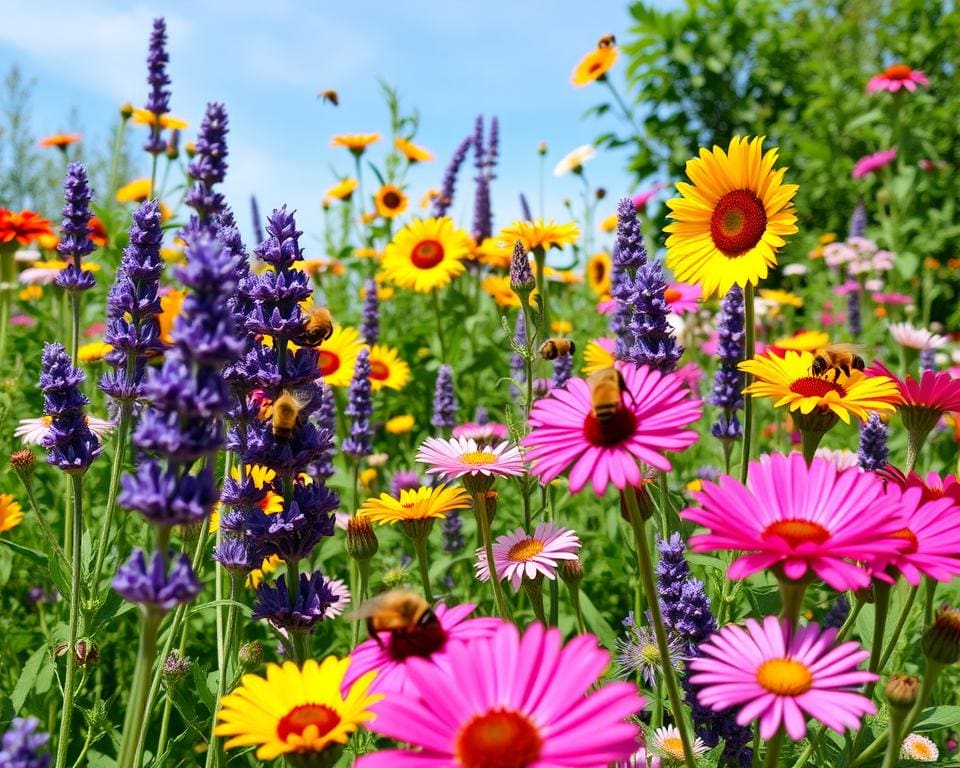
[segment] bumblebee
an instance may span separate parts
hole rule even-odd
[[[272,408],[272,435],[279,440],[289,440],[301,418],[302,409],[310,402],[310,397],[291,390],[283,390],[281,394],[274,402]]]
[[[611,47],[616,44],[615,36],[611,34],[608,34],[601,37],[598,42],[597,45],[598,48],[606,48]]]
[[[303,310],[304,316],[304,330],[302,343],[304,346],[315,347],[319,346],[333,334],[333,318],[330,312],[326,307],[310,306]]]
[[[838,381],[841,373],[849,377],[852,370],[863,370],[866,366],[863,358],[859,353],[863,350],[862,346],[851,344],[840,343],[827,346],[818,351],[812,362],[810,370],[812,375],[822,377],[832,371],[834,375],[834,382]]]
[[[443,645],[446,639],[446,634],[432,608],[420,595],[406,590],[395,589],[376,596],[365,602],[352,616],[356,619],[365,619],[370,637],[379,645],[387,650],[394,659],[402,659],[414,656],[428,656]],[[384,645],[384,633],[388,634],[389,649]]]
[[[575,344],[573,340],[562,338],[550,338],[544,342],[539,348],[539,355],[545,360],[554,360],[560,357],[571,355],[575,352]]]
[[[601,423],[609,421],[621,410],[623,405],[622,400],[623,393],[628,391],[626,384],[621,372],[613,367],[593,372],[586,381],[590,389],[593,415]]]
[[[339,106],[339,98],[337,92],[332,89],[327,89],[318,94],[318,97],[322,99],[323,102],[328,102],[334,106]]]

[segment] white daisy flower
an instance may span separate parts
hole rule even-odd
[[[939,757],[939,750],[932,740],[922,735],[916,733],[912,733],[904,739],[901,749],[901,757],[920,762],[935,762]]]
[[[896,342],[905,347],[919,350],[938,349],[946,345],[948,341],[946,337],[936,334],[924,328],[918,328],[907,322],[892,323],[889,327],[891,335]]]
[[[673,725],[656,728],[653,734],[653,748],[670,761],[682,763],[684,759],[684,751],[679,729]],[[699,737],[695,737],[691,746],[694,756],[698,757],[708,751],[708,747]]]
[[[21,419],[14,433],[14,437],[19,437],[25,445],[39,445],[50,430],[51,417],[47,416],[42,417]],[[86,415],[85,419],[88,427],[95,436],[101,440],[108,436],[115,426],[114,422],[90,415]]]
[[[554,175],[558,177],[573,172],[578,172],[584,164],[596,156],[596,151],[592,145],[582,145],[569,153],[557,163],[554,169]]]

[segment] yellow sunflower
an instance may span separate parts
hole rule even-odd
[[[803,299],[799,296],[793,293],[787,291],[776,289],[759,289],[758,294],[761,298],[780,306],[789,306],[799,308],[803,306]]]
[[[359,185],[357,179],[350,178],[346,178],[326,190],[324,197],[326,199],[346,200],[350,198]]]
[[[425,293],[448,284],[452,278],[462,273],[465,269],[463,261],[469,254],[471,241],[469,235],[456,227],[450,218],[415,219],[398,232],[386,249],[382,263],[385,277],[398,286]]]
[[[433,488],[423,487],[401,491],[398,499],[384,493],[378,498],[367,499],[361,507],[358,514],[380,524],[385,524],[434,518],[443,518],[451,511],[470,507],[470,496],[460,487],[447,487],[442,485]]]
[[[584,352],[584,365],[581,372],[588,375],[599,370],[604,370],[613,367],[616,360],[613,353],[614,347],[614,340],[607,338],[600,338],[589,341],[586,345]]]
[[[379,189],[374,197],[374,202],[377,213],[382,217],[386,219],[393,219],[405,212],[408,206],[408,198],[404,192],[397,186],[390,184],[386,184]]]
[[[800,331],[793,335],[782,338],[772,343],[770,346],[775,348],[779,351],[814,352],[826,346],[830,343],[830,338],[828,334],[822,331]]]
[[[152,111],[140,108],[134,108],[132,112],[131,122],[135,124],[151,126],[152,127],[158,124],[161,129],[170,129],[185,130],[190,126],[186,121],[169,114],[158,115]]]
[[[411,432],[415,426],[415,419],[413,415],[407,414],[402,414],[391,418],[387,420],[384,426],[385,430],[390,434],[396,435],[405,434]]]
[[[712,151],[701,149],[699,157],[687,161],[686,172],[693,185],[678,181],[677,188],[681,195],[667,202],[673,222],[664,228],[668,232],[666,264],[680,282],[701,283],[705,297],[726,295],[732,285],[756,285],[776,263],[776,253],[786,242],[785,237],[797,232],[796,219],[791,201],[797,190],[797,185],[782,183],[786,168],[774,170],[778,149],[762,152],[762,138],[733,137],[727,152],[716,145]]]
[[[561,248],[576,242],[580,234],[579,226],[574,222],[560,225],[551,220],[546,222],[542,219],[537,219],[533,221],[517,221],[502,230],[499,239],[512,248],[515,242],[519,240],[527,251],[532,251],[539,248],[545,250],[553,248]]]
[[[611,283],[612,261],[610,255],[604,252],[600,252],[595,254],[588,260],[586,268],[586,275],[588,284],[593,292],[598,296],[604,296],[610,293],[611,287]]]
[[[332,387],[348,387],[351,382],[358,354],[363,346],[359,331],[354,327],[335,325],[332,336],[325,341],[319,350],[318,365],[325,383]]]
[[[758,397],[775,398],[774,407],[788,406],[789,410],[807,415],[818,409],[822,412],[831,411],[845,423],[849,423],[851,414],[862,421],[867,419],[871,411],[894,411],[899,391],[896,382],[884,376],[866,376],[860,371],[852,371],[850,377],[840,373],[839,379],[834,382],[834,372],[829,372],[820,378],[810,373],[814,357],[813,353],[787,351],[783,358],[776,355],[761,355],[738,364],[740,369],[753,375],[756,380],[745,389],[743,393]]]
[[[618,48],[613,45],[600,46],[586,54],[576,66],[571,76],[571,83],[576,87],[582,87],[603,77],[612,68],[618,57]]]
[[[107,353],[113,350],[113,346],[102,341],[85,344],[78,347],[77,354],[78,361],[85,363],[97,362],[103,359]]]
[[[376,344],[371,347],[369,356],[371,389],[375,392],[385,388],[400,390],[404,388],[411,378],[411,372],[408,364],[399,358],[397,350],[391,347]]]
[[[433,153],[429,150],[423,147],[419,146],[404,138],[397,137],[394,143],[395,147],[411,164],[419,162],[425,162],[432,161],[434,157]]]
[[[276,472],[272,469],[259,465],[245,465],[245,473],[252,481],[255,488],[264,492],[258,503],[259,507],[265,514],[272,515],[283,510],[283,497],[268,487],[276,479]],[[209,526],[210,532],[216,532],[219,528],[221,511],[219,503],[211,514]],[[231,478],[238,483],[241,479],[239,467],[231,467]],[[261,414],[264,419],[270,418],[273,409],[268,405]]]
[[[377,672],[369,672],[354,682],[344,696],[342,692],[343,680],[351,659],[328,656],[320,663],[313,659],[307,660],[301,668],[291,661],[284,662],[283,667],[268,663],[265,678],[252,674],[243,675],[239,686],[221,700],[215,735],[229,737],[226,748],[257,746],[257,760],[270,761],[285,754],[317,755],[333,745],[344,745],[359,726],[375,717],[369,707],[381,699],[383,695],[367,693]]]
[[[495,238],[485,238],[480,244],[475,246],[474,250],[474,254],[477,261],[494,269],[508,269],[512,258],[513,246]]]
[[[380,140],[380,133],[373,133],[369,134],[356,134],[336,135],[331,138],[331,146],[347,148],[352,153],[358,156],[363,154],[367,147]]]
[[[8,531],[20,524],[24,517],[21,506],[11,494],[0,494],[0,532]]]

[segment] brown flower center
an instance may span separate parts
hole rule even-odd
[[[822,397],[832,391],[843,397],[847,395],[847,389],[838,383],[811,376],[798,379],[791,383],[790,387],[790,391],[804,397]]]
[[[526,562],[542,552],[545,547],[544,543],[537,539],[529,538],[516,543],[511,547],[507,553],[507,558],[512,561],[517,562]]]
[[[593,282],[596,284],[602,283],[606,275],[606,265],[604,261],[600,259],[596,259],[591,265]]]
[[[444,258],[444,249],[441,243],[435,240],[424,240],[417,243],[413,249],[411,255],[411,260],[414,266],[420,269],[430,269],[436,266],[442,262]]]
[[[808,691],[813,686],[813,676],[808,667],[804,664],[795,660],[786,658],[777,658],[767,660],[757,669],[756,678],[759,685],[771,693],[781,696],[798,696]]]
[[[613,446],[632,436],[636,432],[637,422],[635,415],[629,408],[622,407],[605,420],[598,419],[591,410],[584,419],[584,436],[592,445],[607,447]]]
[[[822,544],[830,538],[830,532],[825,528],[817,523],[811,521],[794,519],[778,521],[768,526],[764,531],[761,537],[765,540],[776,536],[786,540],[791,547],[795,548],[804,543],[811,542]]]
[[[399,208],[402,202],[402,197],[396,192],[392,191],[388,191],[384,194],[383,194],[381,199],[383,206],[389,209],[394,209]]]
[[[905,64],[896,64],[887,68],[884,73],[886,78],[894,80],[908,80],[912,72],[911,67]]]
[[[541,758],[542,739],[537,729],[526,716],[520,713],[501,709],[496,709],[475,717],[464,726],[456,738],[455,754],[462,768],[525,768]]]
[[[292,733],[301,737],[309,726],[315,727],[317,731],[316,737],[324,736],[336,727],[341,721],[340,715],[326,705],[310,704],[303,704],[294,708],[281,718],[277,724],[277,737],[285,743]]]
[[[767,219],[765,207],[760,199],[750,190],[734,190],[722,196],[715,206],[711,220],[711,235],[715,246],[728,257],[738,256],[748,251],[759,243],[766,229]]]

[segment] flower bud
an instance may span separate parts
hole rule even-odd
[[[915,705],[919,692],[920,684],[918,678],[909,675],[897,674],[890,677],[885,688],[885,694],[892,709],[903,711],[909,711]]]
[[[384,571],[381,580],[384,586],[389,589],[399,588],[407,585],[409,580],[409,569],[402,565],[397,565]]]
[[[163,666],[162,677],[165,683],[169,686],[178,682],[184,679],[192,673],[193,661],[188,657],[183,656],[178,650],[172,650],[165,660]]]
[[[599,187],[595,191],[595,195],[597,200],[601,200],[605,198],[607,194],[605,188]]]
[[[261,642],[255,640],[242,645],[238,653],[238,658],[241,665],[245,671],[251,671],[259,667],[263,660],[263,647]]]
[[[179,146],[180,132],[178,129],[174,129],[171,133],[165,149],[165,154],[168,159],[173,160],[177,159],[179,156]]]
[[[189,158],[193,158],[196,154],[196,147],[195,142],[189,141],[184,144],[184,150]]]
[[[517,241],[514,246],[510,264],[510,288],[522,299],[530,294],[535,286],[535,278],[530,266],[528,255],[521,242]]]
[[[484,494],[486,513],[487,511],[487,517],[491,525],[492,525],[498,510],[498,503],[499,495],[496,491],[488,490]]]
[[[937,614],[933,623],[922,637],[921,646],[924,655],[929,659],[942,665],[950,665],[960,661],[960,610],[945,605]]]
[[[74,652],[75,662],[77,666],[83,668],[90,664],[96,664],[99,660],[99,651],[96,645],[83,639],[77,641],[74,647]],[[55,653],[57,657],[65,656],[68,652],[69,645],[66,643],[58,643],[55,648]]]
[[[368,561],[375,555],[379,547],[378,543],[372,524],[368,518],[358,517],[351,517],[347,523],[346,550],[348,555],[352,558],[359,561]]]
[[[123,120],[127,120],[131,118],[133,114],[134,110],[133,106],[130,102],[126,102],[121,105],[119,112]]]
[[[546,142],[541,142],[538,146],[538,153],[542,156],[547,154],[548,150],[548,146]]]
[[[29,449],[21,449],[13,452],[10,456],[10,464],[12,468],[25,484],[31,478],[35,468],[36,460],[35,454]]]
[[[582,580],[584,575],[584,569],[581,560],[578,558],[571,560],[562,560],[559,566],[559,574],[561,579],[570,587],[577,587]]]

